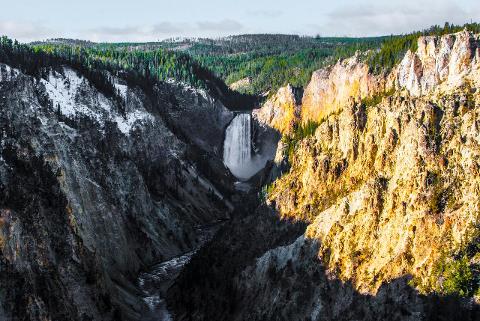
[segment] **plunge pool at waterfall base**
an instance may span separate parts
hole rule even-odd
[[[246,193],[250,191],[251,189],[251,184],[248,183],[243,181],[238,181],[234,183],[235,190]]]

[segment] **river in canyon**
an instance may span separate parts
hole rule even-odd
[[[219,223],[198,227],[197,231],[200,239],[198,247],[194,250],[155,264],[139,275],[137,282],[143,294],[143,301],[148,305],[149,310],[145,312],[140,320],[143,321],[171,321],[174,319],[168,309],[165,298],[167,290],[171,286],[182,270],[192,257],[205,243],[209,241],[218,230],[222,223],[218,222]]]

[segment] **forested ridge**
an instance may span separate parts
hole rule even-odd
[[[94,43],[89,41],[66,39],[56,39],[24,45],[3,37],[0,56],[3,62],[14,63],[18,61],[25,65],[26,73],[35,74],[47,65],[69,64],[83,71],[93,82],[105,87],[106,92],[113,94],[113,87],[103,74],[105,70],[117,75],[121,73],[129,80],[148,85],[155,81],[167,81],[173,79],[195,87],[207,90],[212,96],[220,99],[231,108],[249,108],[256,102],[255,96],[274,91],[288,83],[296,87],[305,87],[309,80],[313,71],[353,55],[358,51],[364,53],[362,57],[374,73],[387,72],[401,60],[407,50],[415,51],[418,37],[428,35],[440,35],[457,32],[466,29],[475,32],[480,32],[480,24],[472,23],[460,26],[446,23],[442,26],[436,25],[422,31],[413,32],[408,34],[366,38],[328,37],[314,37],[274,34],[241,35],[215,39],[169,39],[161,42],[141,43]],[[231,90],[226,86],[243,79],[249,80],[237,89],[241,93]]]
[[[366,38],[326,37],[306,37],[282,35],[246,35],[242,36],[231,37],[221,45],[226,47],[220,52],[216,47],[208,52],[206,45],[201,51],[196,45],[186,50],[203,65],[230,84],[248,77],[252,80],[249,86],[240,90],[247,93],[254,94],[264,93],[268,91],[274,91],[288,83],[296,87],[302,87],[307,84],[313,71],[333,63],[340,59],[353,55],[357,50],[364,51],[379,47],[385,37]]]
[[[215,39],[190,39],[176,40],[172,39],[155,43],[94,43],[86,41],[67,39],[54,39],[44,42],[31,43],[31,46],[36,49],[62,56],[70,56],[72,51],[76,54],[81,52],[118,68],[132,68],[146,75],[153,75],[162,80],[173,78],[190,84],[196,87],[210,89],[206,83],[213,83],[217,87],[223,87],[218,82],[220,77],[227,85],[250,76],[253,80],[251,86],[239,89],[245,94],[258,95],[270,90],[274,91],[287,83],[300,87],[307,83],[313,71],[337,60],[354,54],[358,50],[363,51],[380,46],[383,37],[371,38],[338,38],[302,37],[295,35],[262,35],[244,35]]]
[[[470,23],[462,25],[456,25],[446,22],[443,26],[435,25],[421,31],[416,31],[408,34],[366,38],[326,37],[306,37],[279,35],[247,35],[228,38],[222,42],[211,41],[209,45],[204,43],[193,45],[187,48],[179,46],[188,52],[203,65],[230,84],[247,77],[252,79],[251,85],[243,90],[247,93],[256,94],[270,90],[275,90],[289,83],[297,87],[304,87],[310,79],[312,72],[320,68],[336,63],[339,59],[343,59],[354,55],[357,51],[366,53],[362,57],[374,73],[389,72],[401,59],[408,50],[416,51],[417,41],[420,36],[444,35],[461,31],[465,29],[476,33],[480,33],[480,23]],[[217,49],[222,46],[223,50]]]
[[[139,86],[148,91],[152,89],[157,81],[169,81],[182,82],[193,87],[206,90],[212,97],[220,99],[226,106],[233,109],[251,107],[255,101],[255,97],[238,93],[229,89],[224,82],[208,69],[202,66],[187,54],[164,49],[148,50],[130,50],[126,48],[120,48],[115,45],[101,47],[80,45],[78,41],[66,43],[60,42],[39,43],[31,45],[21,44],[4,36],[0,40],[0,62],[22,70],[26,74],[38,77],[46,76],[51,68],[67,65],[79,71],[107,96],[112,97],[118,96],[111,76],[119,76],[126,80],[130,85]]]

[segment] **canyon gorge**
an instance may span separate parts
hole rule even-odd
[[[313,71],[305,88],[288,84],[262,94],[261,99],[244,100],[240,109],[229,100],[230,90],[216,84],[206,89],[173,78],[146,84],[128,74],[105,69],[102,75],[113,84],[113,94],[99,87],[96,75],[64,62],[35,74],[3,59],[0,63],[0,320],[118,320],[480,320],[480,34],[466,30],[454,33],[417,37],[416,42],[389,71],[373,72],[362,51]],[[251,85],[251,80],[233,83],[235,87]]]

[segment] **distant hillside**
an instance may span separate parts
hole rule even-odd
[[[251,35],[242,35],[213,39],[202,38],[180,39],[170,39],[160,42],[136,43],[94,43],[86,41],[67,39],[55,39],[32,43],[33,46],[43,48],[63,46],[76,46],[99,52],[142,52],[146,54],[161,50],[178,53],[184,57],[188,56],[228,84],[231,84],[247,77],[251,77],[252,81],[248,87],[238,89],[245,93],[257,95],[271,90],[275,90],[287,83],[300,87],[306,84],[313,71],[321,67],[334,62],[340,58],[350,56],[357,50],[366,50],[379,47],[386,37],[366,38],[358,38],[310,37],[294,35],[270,34],[253,34]],[[200,86],[198,82],[191,82],[195,86]],[[189,76],[180,75],[185,78]]]
[[[126,79],[139,84],[143,84],[145,90],[151,89],[157,81],[181,82],[196,88],[205,90],[213,97],[219,99],[227,107],[235,110],[242,109],[252,109],[257,97],[241,94],[229,89],[222,79],[218,77],[206,67],[200,64],[188,54],[160,48],[153,50],[139,49],[135,50],[122,44],[96,44],[74,40],[65,39],[34,43],[29,46],[14,43],[6,37],[2,41],[3,50],[0,54],[4,55],[6,60],[15,66],[20,62],[31,70],[25,71],[29,74],[34,74],[40,72],[42,67],[46,66],[66,64],[72,65],[94,78],[93,83],[102,83],[101,87],[108,88],[113,87],[105,73],[122,74]]]
[[[178,78],[198,87],[207,88],[204,81],[192,78],[188,65],[193,64],[205,74],[209,74],[208,79],[218,79],[212,82],[218,84],[219,78],[228,85],[234,84],[234,88],[242,93],[253,95],[259,95],[269,92],[274,92],[288,83],[295,87],[305,87],[314,71],[335,63],[340,59],[348,58],[358,51],[367,53],[362,56],[374,73],[388,72],[403,56],[408,49],[414,50],[419,36],[440,35],[457,32],[464,29],[479,33],[480,27],[476,22],[460,26],[446,23],[442,26],[436,25],[421,31],[412,32],[408,34],[366,38],[330,37],[313,37],[277,34],[258,34],[240,35],[214,39],[201,38],[169,39],[160,42],[138,43],[94,43],[86,41],[66,39],[55,39],[31,44],[37,47],[54,46],[76,46],[95,51],[97,55],[109,57],[113,51],[121,55],[156,56],[155,52],[162,51],[162,55],[177,56],[181,60],[188,61],[185,68],[181,67],[179,71],[174,73],[174,78]],[[178,68],[167,68],[169,73]],[[237,86],[239,82],[246,85]],[[249,78],[248,82],[241,81]]]
[[[386,37],[368,38],[338,38],[306,37],[282,35],[243,35],[224,39],[216,42],[196,44],[185,50],[204,66],[210,69],[218,76],[225,80],[228,85],[249,77],[253,80],[248,87],[243,88],[244,93],[257,94],[269,91],[274,91],[288,83],[299,88],[305,86],[314,70],[335,62],[340,58],[351,56],[358,50],[363,51],[379,47]]]
[[[53,45],[53,44],[58,45],[82,46],[89,47],[96,45],[96,43],[88,40],[73,39],[65,38],[53,38],[55,39],[50,39],[43,41],[39,41],[31,42],[30,45],[44,45],[48,44]]]

